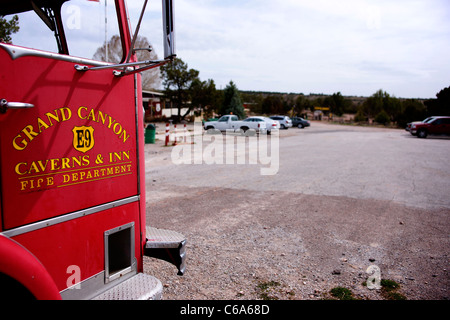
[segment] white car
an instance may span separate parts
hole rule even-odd
[[[287,116],[282,116],[278,115],[276,116],[271,116],[270,119],[279,121],[281,129],[287,129],[291,127],[292,127],[292,120]]]
[[[217,121],[210,121],[204,123],[204,129],[212,132],[215,130],[223,132],[240,132],[245,133],[250,129],[249,133],[253,132],[257,132],[257,133],[266,131],[266,123],[264,120],[255,118],[254,117],[248,118],[242,121],[238,119],[237,115],[224,115]]]
[[[248,118],[249,119],[259,119],[254,121],[264,121],[266,125],[267,134],[271,134],[272,131],[280,129],[280,125],[279,121],[266,117],[262,116],[253,116]]]

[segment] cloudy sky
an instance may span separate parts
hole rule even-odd
[[[242,90],[329,94],[340,92],[344,95],[369,96],[381,89],[396,97],[411,98],[434,98],[437,92],[450,85],[450,0],[185,0],[175,0],[175,12],[177,55],[192,68],[200,71],[201,80],[213,79],[218,89],[225,87],[231,80]],[[159,56],[163,55],[162,45],[160,0],[150,0],[140,33],[150,40]],[[81,1],[74,3],[83,8],[87,4],[89,9],[80,11],[82,17],[104,23],[102,4]],[[142,1],[129,0],[128,7],[134,26],[136,23]],[[83,39],[87,43],[76,47],[85,50],[93,33],[90,29]],[[42,42],[36,35],[34,22],[31,39]],[[20,21],[21,25],[30,23],[28,18]],[[101,40],[104,36],[104,31],[98,33]],[[107,21],[113,24],[111,16],[111,12]],[[108,36],[112,35],[115,31],[108,31]],[[69,15],[75,11],[68,9]],[[20,31],[25,38],[25,31]]]
[[[176,0],[177,54],[192,68],[199,70],[202,80],[213,79],[218,87],[223,87],[232,79],[241,90],[253,90],[331,94],[337,92],[347,95],[369,96],[381,89],[397,97],[432,97],[443,88],[450,86],[450,1],[445,0],[236,0]]]

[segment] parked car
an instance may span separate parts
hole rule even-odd
[[[208,130],[212,132],[216,131],[227,132],[245,132],[251,129],[256,132],[266,132],[266,124],[264,120],[260,119],[254,119],[248,118],[242,121],[235,115],[224,115],[216,121],[208,121],[203,124],[205,130]]]
[[[279,121],[281,130],[282,129],[287,129],[290,127],[292,127],[292,120],[287,116],[282,116],[278,115],[276,116],[271,116],[270,119]]]
[[[412,135],[416,135],[420,138],[426,138],[429,134],[434,135],[450,135],[450,116],[441,116],[439,117],[433,117],[433,119],[427,122],[413,122],[411,125],[410,132]]]
[[[276,120],[271,119],[267,117],[261,116],[255,116],[247,118],[250,119],[258,119],[263,121],[267,124],[266,125],[267,134],[271,134],[272,131],[280,129],[280,123]]]
[[[309,121],[304,119],[300,117],[294,117],[290,119],[292,120],[292,126],[295,127],[302,128],[310,126],[310,122]]]
[[[407,123],[407,125],[405,129],[406,131],[410,131],[411,125],[414,123],[426,123],[434,119],[434,117],[429,117],[427,118],[422,121],[418,121]]]
[[[240,131],[244,133],[248,130],[254,131],[258,133],[262,132],[266,132],[267,128],[267,125],[265,120],[260,117],[249,117],[242,121],[242,123],[239,128],[240,128]]]

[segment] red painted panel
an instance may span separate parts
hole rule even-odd
[[[35,108],[27,109],[9,110],[4,114],[0,114],[0,140],[3,219],[3,229],[8,229],[137,194],[136,114],[134,96],[134,77],[114,77],[111,70],[79,72],[74,69],[75,62],[60,61],[56,58],[27,55],[14,59],[0,46],[0,99],[16,102],[24,102],[34,104]]]
[[[59,300],[61,299],[59,292],[52,278],[48,273],[44,266],[26,249],[16,242],[8,238],[0,236],[0,273],[3,273],[13,278],[26,287],[37,299],[54,300],[54,299]],[[9,290],[4,288],[3,288],[3,290]]]
[[[139,216],[139,201],[121,206],[59,224],[16,236],[13,239],[22,245],[36,256],[45,267],[54,280],[60,292],[67,288],[68,282],[72,284],[69,278],[74,274],[70,266],[78,266],[80,273],[80,280],[82,281],[104,270],[104,232],[111,229],[121,226],[133,221],[135,222],[135,256],[139,266],[142,262],[139,245],[140,234],[140,230],[138,226]]]

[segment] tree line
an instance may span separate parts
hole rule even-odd
[[[319,94],[307,96],[303,94],[287,93],[275,93],[239,91],[235,83],[231,80],[224,90],[216,90],[214,80],[201,81],[199,77],[199,70],[189,69],[186,63],[177,57],[173,63],[161,67],[161,75],[163,82],[164,92],[167,99],[179,108],[178,118],[182,119],[193,110],[199,114],[203,112],[206,119],[216,114],[220,115],[232,113],[244,118],[245,114],[243,102],[252,113],[264,115],[280,114],[301,115],[307,111],[324,110],[336,116],[341,116],[345,113],[354,115],[354,122],[365,122],[371,120],[384,125],[393,123],[401,127],[405,127],[408,122],[420,120],[433,115],[450,115],[450,87],[445,88],[436,94],[436,99],[407,99],[397,98],[380,89],[371,96],[366,98],[354,99],[344,96],[339,92],[328,95]],[[186,108],[186,112],[181,115],[181,108]]]

